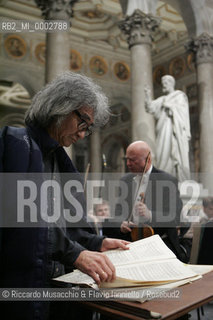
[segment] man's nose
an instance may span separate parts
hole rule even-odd
[[[79,138],[80,139],[84,139],[85,135],[85,131],[78,131],[77,135]]]
[[[131,160],[127,159],[127,163],[126,163],[128,167],[130,165],[130,161]]]

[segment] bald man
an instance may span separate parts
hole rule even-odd
[[[124,221],[121,226],[121,233],[127,233],[132,231],[131,226],[138,225],[139,221],[144,222],[151,222],[152,218],[152,213],[147,207],[143,200],[141,202],[141,193],[144,197],[147,186],[148,179],[152,169],[151,149],[147,143],[143,141],[136,141],[129,145],[126,151],[126,163],[128,168],[131,173],[136,174],[133,178],[136,185],[134,195],[132,194],[136,201],[134,211],[133,209],[131,213],[132,217],[128,217],[131,221]],[[143,184],[139,187],[140,182],[142,173],[143,173]]]
[[[155,234],[159,234],[170,249],[183,261],[187,261],[186,252],[180,247],[176,225],[177,227],[179,224],[180,213],[182,208],[182,202],[179,195],[178,186],[178,182],[176,178],[165,172],[157,169],[152,164],[151,149],[147,143],[143,141],[137,141],[130,144],[126,151],[126,158],[127,166],[130,172],[121,178],[121,198],[125,191],[125,186],[127,186],[126,190],[128,190],[126,198],[117,203],[115,211],[115,218],[116,220],[120,219],[120,229],[110,229],[108,235],[111,236],[115,235],[124,239],[131,240],[131,233],[134,226],[140,226],[141,223],[149,223],[154,229]],[[124,206],[125,200],[128,205]],[[142,182],[141,179],[142,173],[143,175]]]

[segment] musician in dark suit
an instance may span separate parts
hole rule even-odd
[[[181,261],[187,261],[185,250],[179,245],[178,231],[177,227],[179,224],[180,213],[182,209],[182,202],[179,195],[177,179],[166,172],[156,169],[152,164],[151,150],[148,144],[143,141],[136,141],[129,145],[126,151],[126,156],[127,166],[130,172],[123,177],[120,182],[120,192],[122,200],[117,202],[115,207],[114,218],[119,228],[108,228],[107,235],[130,240],[132,231],[135,226],[140,226],[142,222],[148,224],[153,227],[155,234],[159,234],[167,245],[176,255]],[[125,200],[122,196],[122,192],[127,194]],[[143,199],[141,200],[141,195]]]
[[[213,263],[213,254],[212,256],[213,248],[213,197],[208,197],[203,199],[203,210],[206,215],[208,220],[207,220],[205,224],[202,225],[201,232],[200,246],[199,251],[198,260],[197,264],[208,264],[212,265]]]

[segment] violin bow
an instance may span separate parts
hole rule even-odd
[[[130,222],[133,216],[135,204],[136,204],[138,192],[139,191],[141,186],[142,186],[144,174],[145,174],[147,167],[151,154],[150,150],[146,158],[145,164],[140,180],[137,190],[137,192],[135,194],[134,204],[133,204],[131,213],[129,217],[128,222]]]

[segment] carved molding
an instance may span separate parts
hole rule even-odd
[[[195,59],[197,64],[204,63],[213,63],[213,37],[206,33],[202,33],[199,37],[191,39],[185,46],[186,50],[194,53],[195,55]]]
[[[151,44],[152,40],[152,32],[160,25],[161,19],[157,17],[151,16],[153,15],[143,13],[143,12],[138,9],[134,11],[134,13],[130,16],[128,16],[123,20],[118,23],[118,25],[122,32],[126,35],[127,35],[127,40],[130,48],[135,45],[139,44],[143,44],[146,43]]]
[[[79,0],[35,0],[36,3],[39,8],[40,8],[45,19],[67,19],[71,17],[72,17],[73,13],[72,6],[73,8],[74,3],[78,1]]]

